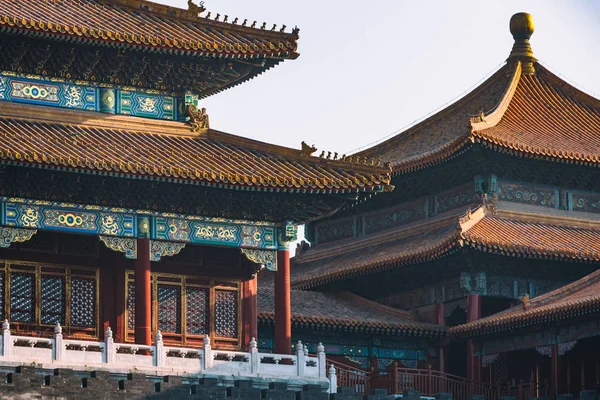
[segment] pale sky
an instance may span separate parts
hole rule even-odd
[[[213,128],[255,139],[298,148],[302,140],[323,150],[347,153],[387,137],[465,93],[498,67],[507,58],[513,43],[508,27],[510,15],[523,11],[533,14],[535,29],[531,42],[535,56],[548,68],[595,97],[600,97],[600,1],[521,1],[475,1],[332,0],[206,0],[205,7],[213,14],[229,15],[230,21],[237,17],[248,20],[288,26],[288,31],[296,25],[300,28],[299,59],[285,62],[250,81],[204,100]],[[187,8],[187,0],[153,0],[172,5]]]

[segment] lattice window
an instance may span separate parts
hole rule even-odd
[[[186,290],[186,315],[187,319],[186,324],[186,330],[188,334],[199,335],[203,335],[208,333],[208,318],[209,314],[208,289],[189,287]]]
[[[169,285],[158,285],[157,291],[158,303],[158,329],[163,332],[181,333],[181,292],[180,287]]]
[[[81,327],[95,327],[96,323],[96,282],[94,279],[74,277],[72,278],[71,301],[71,325]]]
[[[237,337],[238,333],[238,307],[237,292],[228,290],[215,290],[215,333],[217,336],[233,338]]]
[[[127,288],[127,305],[128,323],[128,327],[131,331],[135,329],[135,285],[133,282],[129,282]]]
[[[83,267],[75,267],[20,261],[0,260],[0,310],[2,317],[21,324],[26,331],[49,332],[53,330],[53,325],[59,323],[71,333],[80,333],[94,337],[97,333],[98,319],[97,315],[98,305],[97,293],[98,281],[98,269]]]
[[[183,343],[198,344],[206,334],[215,338],[217,345],[232,347],[239,345],[241,326],[240,328],[239,282],[217,281],[201,277],[179,274],[151,273],[152,327],[153,332],[162,331],[165,341],[179,341]],[[133,340],[135,328],[135,276],[133,271],[127,271],[125,278],[126,282],[125,301],[127,324],[126,340]]]
[[[11,273],[10,302],[10,315],[11,321],[20,322],[34,322],[35,298],[35,275],[23,273]]]
[[[65,322],[65,278],[60,276],[42,276],[41,283],[41,323],[46,324],[56,324],[57,322],[64,326]]]

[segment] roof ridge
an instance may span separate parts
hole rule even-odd
[[[563,296],[586,287],[599,281],[600,281],[600,269],[599,269],[571,283],[544,294],[529,300],[528,306],[536,306],[541,307],[545,305],[550,301],[555,300],[559,296]]]
[[[325,260],[337,256],[342,253],[346,253],[357,250],[375,243],[380,244],[390,242],[430,231],[430,230],[453,225],[448,222],[455,221],[457,225],[460,217],[466,213],[462,207],[459,212],[454,210],[425,220],[416,221],[393,228],[388,229],[365,237],[354,237],[344,240],[332,242],[336,246],[327,246],[329,243],[320,247],[318,245],[313,252],[308,251],[300,256],[292,258],[295,264],[303,264],[320,260]],[[347,244],[347,246],[338,246],[342,243]],[[332,247],[339,248],[336,252]],[[386,238],[381,242],[380,238]],[[321,256],[322,254],[326,257]]]
[[[314,162],[318,160],[319,164],[324,164],[330,166],[335,166],[346,167],[350,165],[354,166],[356,170],[377,174],[381,174],[385,175],[390,173],[390,167],[365,164],[341,159],[331,159],[322,157],[318,157],[310,155],[305,155],[301,149],[295,149],[290,147],[274,144],[229,133],[213,129],[210,129],[207,133],[207,137],[213,139],[233,144],[242,144],[246,146],[254,145],[256,150],[270,152],[278,152],[287,156],[295,160],[303,161],[310,160]]]
[[[428,261],[442,256],[446,254],[455,247],[460,245],[460,236],[456,229],[450,230],[453,225],[449,225],[446,233],[433,244],[426,248],[401,255],[391,255],[379,261],[363,261],[343,270],[317,274],[315,276],[303,277],[298,279],[292,274],[292,286],[298,289],[306,289],[314,285],[315,280],[320,285],[327,282],[330,278],[345,279],[355,276],[357,271],[361,275],[366,275],[380,272],[391,265],[401,263],[412,263],[411,258],[420,254],[425,256]],[[419,262],[425,262],[421,259]]]
[[[472,117],[470,119],[472,130],[471,134],[478,131],[482,131],[498,124],[504,115],[508,108],[519,84],[522,73],[522,68],[521,61],[517,61],[515,68],[513,72],[511,81],[504,95],[500,101],[495,107],[491,113],[486,116],[483,110],[481,111],[480,115]]]
[[[377,149],[378,150],[382,148],[393,147],[393,142],[409,135],[425,126],[432,125],[439,120],[444,118],[449,114],[453,114],[455,110],[473,97],[484,91],[486,86],[491,82],[493,82],[506,73],[505,69],[509,66],[505,62],[502,66],[484,81],[472,90],[444,108],[436,112],[425,119],[388,139],[369,148],[356,153],[358,155],[368,155]],[[467,125],[468,121],[465,122]]]
[[[202,22],[218,26],[226,29],[247,32],[261,32],[264,34],[278,38],[292,36],[298,38],[299,29],[295,28],[291,33],[287,32],[250,27],[239,25],[233,22],[223,21],[209,19],[210,12],[202,18],[199,14],[207,10],[202,5],[203,1],[199,1],[199,6],[188,0],[189,9],[185,9],[149,0],[95,0],[100,3],[107,3],[135,10],[137,12],[153,14],[171,19],[179,19],[188,22]],[[194,11],[194,7],[190,6],[190,3],[198,8]],[[240,19],[235,17],[234,22]],[[287,26],[283,25],[284,29]]]

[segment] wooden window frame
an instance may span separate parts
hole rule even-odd
[[[41,322],[41,316],[42,276],[53,276],[64,277],[65,287],[64,314],[63,334],[68,337],[87,339],[98,339],[100,316],[100,289],[99,268],[58,264],[15,260],[0,260],[0,270],[4,275],[4,316],[15,330],[18,324],[19,329],[24,328],[30,335],[40,335],[53,334],[55,324],[45,324]],[[93,327],[71,326],[71,311],[72,277],[78,278],[93,279],[95,284],[95,304],[94,317],[95,323]],[[11,321],[11,300],[10,296],[11,284],[11,273],[22,273],[34,275],[34,322],[23,322]]]
[[[161,332],[164,341],[170,344],[187,345],[194,347],[201,345],[205,335],[191,334],[187,332],[187,287],[208,290],[208,334],[214,347],[240,349],[242,341],[242,295],[241,284],[240,280],[216,279],[204,278],[200,276],[193,276],[155,272],[151,272],[151,324],[153,339],[158,329],[158,285],[179,287],[181,296],[180,309],[181,333]],[[227,290],[237,292],[237,315],[236,319],[237,327],[237,337],[227,337],[217,336],[215,332],[216,311],[215,290]],[[133,342],[135,337],[135,331],[129,327],[128,288],[130,283],[135,283],[135,272],[128,269],[125,273],[125,319],[126,342]]]

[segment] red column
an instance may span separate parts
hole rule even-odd
[[[474,356],[474,344],[472,339],[467,340],[467,379],[479,382],[481,381],[481,361],[479,356]],[[473,322],[481,318],[481,296],[478,294],[469,294],[467,300],[467,322]]]
[[[150,240],[139,238],[137,241],[137,257],[135,261],[135,344],[151,345],[151,280],[150,257]]]
[[[445,326],[445,318],[444,303],[435,303],[436,311],[436,323],[441,326]],[[440,345],[439,350],[439,372],[445,372],[445,362],[446,364],[445,355],[445,347]]]
[[[551,367],[551,372],[552,386],[551,390],[553,391],[554,395],[558,395],[558,356],[559,358],[558,352],[558,348],[557,344],[553,344],[552,346]]]
[[[279,354],[291,354],[291,321],[290,292],[290,271],[289,250],[278,250],[277,255],[277,271],[275,274],[275,352]]]
[[[256,274],[254,278],[243,283],[244,299],[244,318],[243,316],[244,324],[244,345],[248,348],[251,338],[258,338],[257,325],[257,317],[258,313],[257,308],[257,278]]]

